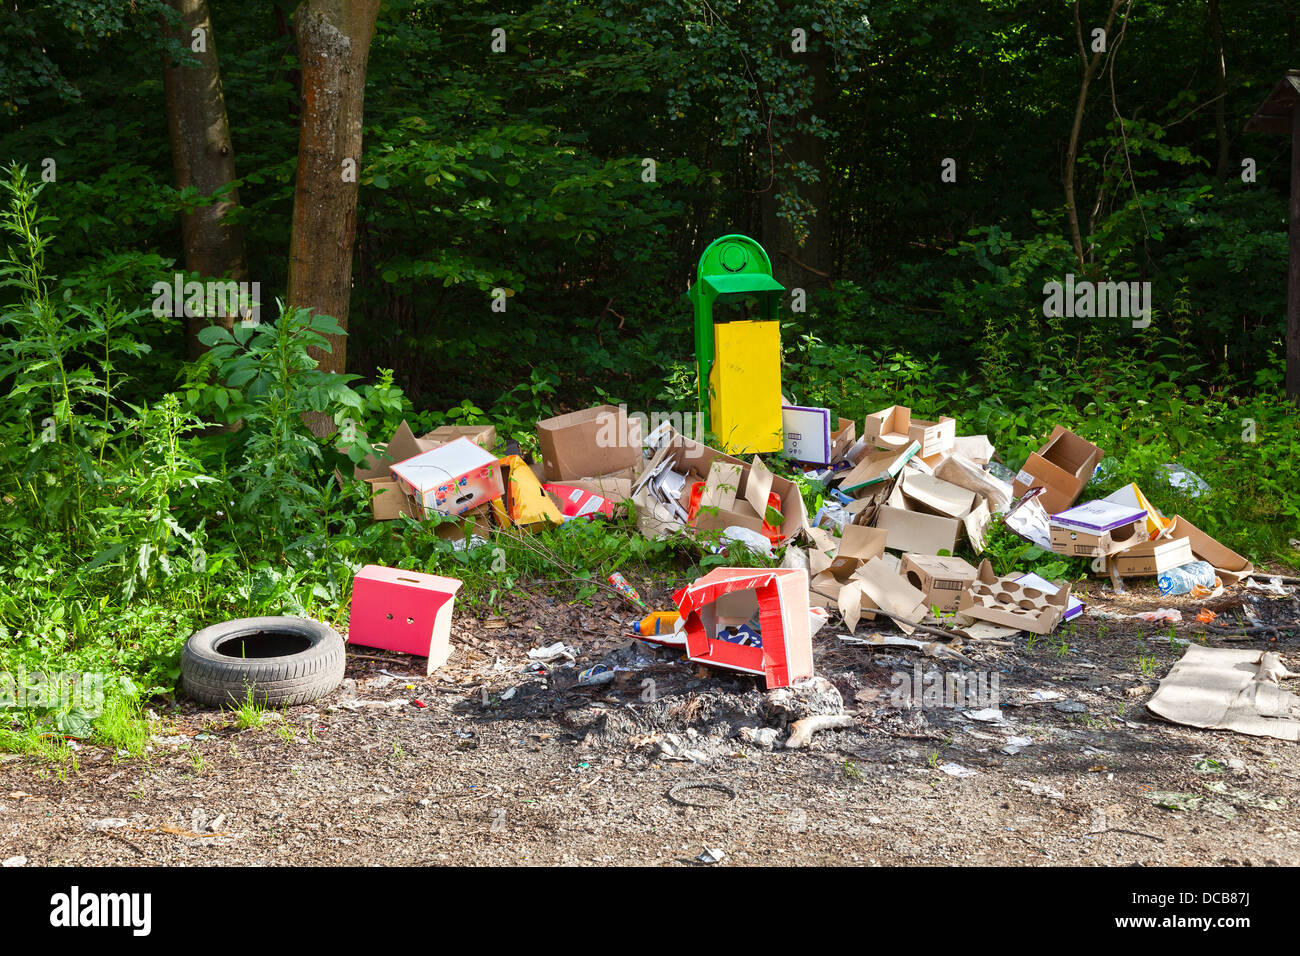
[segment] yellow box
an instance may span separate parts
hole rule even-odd
[[[734,455],[781,451],[784,443],[781,394],[779,321],[734,321],[714,324],[715,358],[709,378],[711,428],[724,451]]]

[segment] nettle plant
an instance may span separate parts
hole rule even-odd
[[[366,401],[348,384],[358,376],[321,371],[309,350],[332,351],[327,336],[346,334],[335,318],[279,303],[280,317],[273,322],[206,327],[198,337],[209,349],[192,368],[185,398],[191,407],[235,427],[230,440],[238,455],[228,477],[234,496],[229,517],[237,526],[240,537],[285,542],[312,528],[319,527],[329,509],[328,474],[324,448],[307,423],[313,417],[332,420],[340,435],[340,449],[357,463],[374,450],[356,424],[366,415]]]

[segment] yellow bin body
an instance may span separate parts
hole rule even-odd
[[[715,353],[713,366],[709,376],[711,429],[718,438],[723,450],[734,455],[776,452],[783,449],[783,431],[780,362],[781,356],[778,321],[734,321],[714,323]]]

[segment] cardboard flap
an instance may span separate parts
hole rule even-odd
[[[845,580],[862,564],[871,558],[883,555],[886,545],[887,533],[884,529],[861,525],[851,524],[846,526],[835,557],[830,564],[829,571],[840,580]]]
[[[967,514],[975,504],[975,493],[941,478],[918,473],[912,473],[903,475],[901,485],[903,494],[935,513],[954,518],[960,518]]]
[[[862,592],[869,596],[878,608],[894,616],[899,627],[906,633],[914,633],[914,628],[910,626],[920,622],[928,610],[925,594],[913,586],[893,570],[880,557],[873,557],[862,565],[856,573],[855,580],[860,583]]]
[[[1187,538],[1196,557],[1209,563],[1215,570],[1225,584],[1235,583],[1255,572],[1253,564],[1247,559],[1214,539],[1181,516],[1175,516],[1162,537],[1175,538]]]
[[[845,477],[840,486],[841,491],[851,493],[873,484],[891,479],[898,475],[904,466],[920,449],[920,443],[913,441],[900,451],[889,451],[869,453],[860,458],[855,466]]]
[[[945,456],[935,469],[935,475],[939,478],[983,496],[988,500],[992,512],[1005,512],[1010,506],[1013,499],[1012,486],[986,471],[973,461],[957,452]]]
[[[752,460],[744,493],[745,499],[759,516],[765,516],[768,502],[768,498],[772,488],[772,474],[763,463],[759,457],[755,456]]]
[[[708,475],[700,503],[700,507],[715,507],[730,511],[734,507],[741,481],[744,466],[721,461],[714,461],[710,466]]]
[[[416,438],[407,422],[403,420],[386,446],[386,452],[394,463],[400,463],[420,454],[428,448],[421,445],[420,440]]]

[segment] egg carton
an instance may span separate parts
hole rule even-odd
[[[1061,586],[1055,594],[1048,594],[1038,588],[1020,583],[1010,577],[997,577],[989,563],[986,559],[980,565],[978,578],[962,593],[957,612],[970,618],[1042,634],[1050,633],[1062,621],[1069,599],[1069,587]]]

